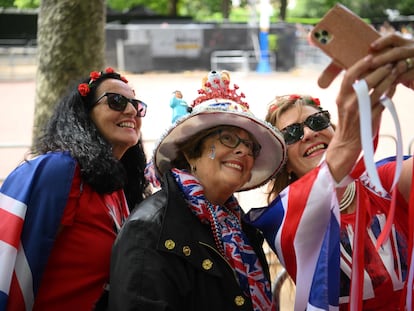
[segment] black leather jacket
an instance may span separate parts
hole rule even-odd
[[[164,188],[137,206],[119,234],[114,246],[112,255],[109,300],[109,310],[116,311],[139,310],[158,311],[156,310],[197,311],[207,310],[212,311],[253,310],[250,298],[244,295],[238,283],[237,277],[227,261],[216,248],[210,226],[202,224],[189,208],[172,176],[168,173],[164,178]],[[269,280],[268,267],[262,247],[263,238],[259,232],[246,224],[241,224],[260,259]]]

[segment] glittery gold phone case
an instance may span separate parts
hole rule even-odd
[[[330,57],[339,66],[345,69],[350,67],[357,61],[369,54],[369,45],[381,35],[375,29],[346,7],[340,4],[336,4],[333,8],[331,8],[310,33],[310,40]]]

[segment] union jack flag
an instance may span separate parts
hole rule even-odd
[[[340,267],[339,256],[340,252],[339,241],[340,220],[338,202],[334,194],[336,185],[325,162],[296,182],[294,187],[287,187],[268,207],[249,210],[248,221],[263,232],[268,243],[296,283],[295,311],[309,310],[339,310],[339,287]]]
[[[339,310],[339,303],[360,302],[350,308],[354,310],[361,310],[361,301],[381,294],[376,293],[370,284],[381,282],[383,288],[385,278],[376,278],[379,271],[370,267],[375,263],[383,264],[390,276],[389,288],[387,296],[403,288],[407,270],[412,273],[413,268],[405,257],[399,257],[407,247],[404,237],[396,232],[394,226],[390,227],[390,238],[387,238],[379,251],[375,249],[376,242],[389,220],[392,224],[393,215],[376,214],[370,221],[370,226],[364,231],[352,232],[351,236],[358,239],[348,241],[349,247],[354,243],[353,250],[364,246],[362,255],[347,254],[340,242],[341,233],[339,208],[335,190],[336,185],[330,174],[326,162],[322,164],[284,190],[268,207],[253,209],[248,213],[247,221],[262,231],[267,241],[296,284],[295,310]],[[391,194],[376,194],[374,200],[377,214],[381,205],[380,201],[385,200],[386,209],[390,209]],[[394,156],[380,161],[375,165],[382,170],[390,170],[388,175],[392,177],[394,166],[385,167],[385,164],[395,160]],[[408,279],[406,308],[411,311],[411,280]],[[343,287],[346,282],[349,291],[348,296],[340,297],[341,281]],[[367,191],[360,191],[361,200],[366,200],[364,193],[375,192],[366,185]],[[364,174],[359,177],[360,183],[369,183],[368,175]],[[368,266],[364,266],[363,258],[367,256],[371,258]],[[371,277],[370,271],[374,273],[372,279],[364,280],[364,276]],[[351,274],[351,270],[359,271],[361,267],[362,273]],[[391,187],[392,180],[389,179],[387,188]],[[362,220],[363,231],[367,223]],[[364,171],[360,166],[358,175]],[[400,211],[399,219],[404,219]],[[409,242],[408,250],[412,249]],[[356,222],[355,227],[361,226]],[[384,299],[388,297],[378,297]]]
[[[0,311],[11,310],[15,311],[32,310],[34,301],[43,271],[54,241],[67,200],[75,170],[76,162],[68,153],[49,153],[21,163],[5,180],[0,190]]]

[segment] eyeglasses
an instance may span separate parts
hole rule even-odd
[[[226,146],[230,148],[235,148],[241,144],[239,143],[242,143],[247,147],[249,151],[248,155],[252,156],[255,158],[259,155],[261,148],[260,144],[253,142],[255,141],[243,139],[236,135],[236,134],[226,131],[225,132],[219,131],[219,141],[225,146]]]
[[[128,104],[129,103],[131,103],[137,112],[136,116],[140,117],[144,117],[146,115],[147,105],[143,102],[137,99],[128,98],[122,95],[117,93],[106,92],[96,100],[95,104],[97,104],[102,98],[106,96],[108,105],[110,108],[116,111],[124,111]]]
[[[305,125],[309,128],[314,131],[320,131],[330,126],[330,115],[328,111],[322,111],[311,115],[307,117],[305,121],[301,123],[295,123],[285,127],[281,131],[284,137],[286,144],[289,145],[295,143],[303,138],[304,134],[304,127]]]

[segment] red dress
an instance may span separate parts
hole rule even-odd
[[[382,195],[374,190],[369,183],[369,179],[363,176],[358,181],[359,206],[365,208],[367,212],[367,220],[366,233],[364,239],[364,255],[365,259],[364,272],[363,310],[388,311],[399,310],[402,289],[407,278],[407,263],[408,211],[408,205],[402,196],[398,193],[396,209],[392,230],[389,238],[377,252],[375,247],[377,239],[385,223],[390,204],[390,198],[388,194]],[[350,281],[351,257],[353,247],[352,242],[355,226],[355,214],[341,214],[341,267],[340,310],[348,310]],[[384,187],[388,192],[391,186],[395,168],[395,162],[391,162],[378,168],[378,173]]]
[[[34,310],[46,311],[51,310],[91,310],[102,293],[104,287],[109,280],[110,260],[111,249],[116,237],[118,230],[128,215],[128,210],[123,191],[119,190],[110,194],[98,194],[87,185],[81,183],[79,167],[77,168],[72,184],[67,204],[64,211],[59,232],[53,247],[44,272],[39,290],[35,298]]]

